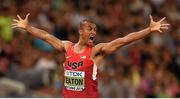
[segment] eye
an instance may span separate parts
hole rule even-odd
[[[92,29],[92,27],[88,27],[88,30],[91,31]]]
[[[94,28],[95,31],[98,29]]]

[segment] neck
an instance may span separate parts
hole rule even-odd
[[[87,47],[87,45],[81,35],[79,39],[79,40],[76,45],[79,47],[83,47],[81,48]]]
[[[79,42],[75,44],[74,48],[74,52],[79,53],[85,52],[84,51],[87,47],[88,46],[84,43],[80,41],[77,41]]]
[[[76,46],[79,48],[84,48],[88,46],[82,41],[80,40],[76,43],[75,47]]]

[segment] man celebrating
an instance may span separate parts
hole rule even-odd
[[[45,41],[52,45],[53,47],[59,51],[63,51],[65,53],[66,59],[64,65],[64,79],[63,96],[68,98],[75,97],[98,97],[97,82],[97,71],[103,59],[108,55],[112,53],[123,46],[128,44],[134,41],[144,38],[152,33],[156,31],[161,33],[164,30],[168,29],[169,24],[164,24],[161,22],[165,20],[165,17],[158,21],[157,22],[153,21],[152,16],[150,16],[150,26],[140,31],[131,33],[125,37],[119,38],[107,43],[102,43],[95,45],[93,43],[94,39],[96,35],[96,27],[95,23],[89,20],[84,20],[80,22],[79,33],[79,42],[75,43],[68,41],[63,41],[58,39],[52,35],[43,30],[38,29],[29,25],[28,22],[28,16],[31,14],[27,14],[25,19],[23,19],[18,15],[17,14],[18,20],[14,18],[13,22],[14,20],[13,28],[21,28],[27,31],[32,35]]]

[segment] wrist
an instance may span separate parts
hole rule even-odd
[[[153,30],[151,26],[149,26],[148,29],[149,32],[153,32]]]
[[[27,24],[28,25],[25,25],[24,29],[27,30],[31,27]]]

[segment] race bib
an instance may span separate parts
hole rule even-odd
[[[64,86],[65,84],[66,89],[76,91],[82,91],[85,87],[85,72],[81,71],[77,71],[65,70],[65,75],[64,73],[65,79]]]

